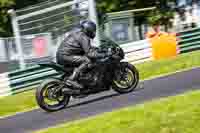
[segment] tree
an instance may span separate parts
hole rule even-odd
[[[143,20],[147,18],[143,16],[149,16],[150,19],[148,19],[150,23],[151,22],[153,23],[154,20],[162,22],[169,23],[169,21],[172,15],[171,14],[172,11],[168,10],[166,10],[167,4],[170,1],[176,1],[174,0],[144,0],[146,1],[138,0],[96,0],[98,12],[99,14],[100,20],[105,18],[101,15],[109,12],[126,10],[142,8],[154,6],[156,6],[158,10],[150,14],[149,12],[141,14],[138,17],[139,22],[145,21]],[[11,26],[9,16],[7,13],[8,9],[15,8],[13,9],[18,9],[26,7],[30,5],[36,4],[46,0],[0,0],[0,37],[3,36],[11,36],[12,34]],[[54,0],[50,0],[48,1],[52,1]],[[64,0],[60,0],[60,1],[64,1]],[[65,0],[65,1],[69,1],[67,0]]]
[[[6,37],[4,36],[10,36],[12,34],[11,27],[8,23],[10,22],[9,17],[7,13],[8,9],[14,5],[14,1],[10,0],[0,0],[0,36]]]
[[[146,1],[138,0],[97,0],[97,4],[98,12],[101,12],[101,14],[104,14],[108,12],[118,11],[134,9],[150,7],[154,6],[157,7],[155,11],[151,12],[148,12],[140,14],[140,16],[137,16],[137,19],[142,21],[144,20],[144,16],[147,16],[148,19],[147,19],[151,24],[156,23],[164,24],[165,25],[171,22],[170,21],[170,20],[173,16],[173,12],[168,5],[168,2],[176,2],[176,0],[144,0]]]
[[[157,9],[150,13],[148,18],[148,22],[152,25],[165,25],[166,30],[165,28],[166,32],[171,25],[172,25],[171,20],[173,18],[174,14],[175,9],[174,11],[168,4],[169,1],[171,2],[175,2],[174,3],[176,2],[173,0],[170,1],[171,0],[166,1],[167,0],[158,0],[160,1],[156,1],[156,3]]]
[[[13,9],[18,9],[23,8],[30,5],[35,4],[41,1],[45,1],[43,0],[0,0],[0,37],[5,37],[12,36],[12,28],[10,20],[10,17],[8,13],[6,12],[10,9],[15,8]]]
[[[15,9],[19,9],[32,5],[39,3],[41,0],[15,0],[16,5],[15,3]]]

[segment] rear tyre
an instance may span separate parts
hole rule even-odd
[[[39,106],[44,110],[48,112],[51,112],[60,110],[66,107],[66,105],[68,105],[70,98],[70,96],[68,95],[62,95],[64,94],[60,91],[63,90],[58,88],[61,87],[62,87],[61,81],[58,79],[48,79],[46,80],[40,84],[36,91],[36,100]]]

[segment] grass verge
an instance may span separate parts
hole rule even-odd
[[[27,91],[29,92],[20,93],[22,94],[13,95],[3,98],[0,99],[0,117],[11,115],[17,114],[15,113],[17,112],[23,112],[34,109],[37,105],[36,104],[35,98],[34,91]]]
[[[200,65],[199,56],[200,58],[200,51],[195,51],[193,52],[182,54],[172,58],[159,60],[147,62],[140,64],[136,65],[140,73],[140,78],[143,79],[154,77],[160,75],[172,73],[178,71],[195,67],[199,67]]]
[[[60,126],[39,131],[36,133],[56,133],[54,132],[63,133],[67,132],[72,133],[196,133],[200,132],[200,126],[199,128],[200,120],[200,112],[199,108],[200,104],[200,91],[194,91],[196,92],[191,92],[184,95],[162,99],[162,100],[150,102],[145,104],[138,105],[135,107],[131,107],[119,110],[119,111],[108,113],[103,114],[95,117],[73,122],[66,124],[60,125]]]
[[[140,73],[140,78],[141,80],[154,77],[159,75],[172,73],[176,71],[181,71],[179,70],[187,69],[200,66],[200,62],[199,59],[200,55],[200,51],[196,51],[194,52],[188,53],[177,56],[179,57],[167,59],[155,61],[146,62],[141,64],[136,65],[136,66]],[[0,99],[0,106],[1,104],[0,111],[0,117],[16,114],[14,113],[19,112],[23,112],[37,107],[35,100],[35,97],[33,91],[29,91],[29,92],[22,93],[17,95],[11,96],[4,98]]]

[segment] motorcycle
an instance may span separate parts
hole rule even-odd
[[[125,55],[123,49],[117,44],[110,43],[112,44],[101,45],[98,49],[99,52],[107,52],[111,53],[107,57],[93,61],[92,66],[87,71],[80,74],[78,78],[78,82],[84,86],[84,89],[77,90],[72,88],[74,87],[66,82],[68,78],[72,73],[74,68],[71,66],[62,66],[54,62],[44,63],[38,64],[42,67],[48,67],[52,68],[62,75],[58,77],[52,77],[44,80],[39,86],[36,90],[36,100],[39,106],[44,110],[48,112],[58,111],[66,107],[69,102],[71,97],[76,98],[83,98],[88,96],[94,94],[104,91],[107,91],[112,89],[120,94],[124,93],[128,93],[134,91],[138,84],[139,80],[139,73],[135,66],[127,62],[123,62]],[[65,91],[62,89],[65,88]]]

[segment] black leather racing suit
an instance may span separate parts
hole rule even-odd
[[[73,29],[69,34],[64,40],[59,47],[56,55],[57,61],[57,63],[65,66],[66,65],[72,65],[76,67],[78,67],[73,71],[75,72],[71,75],[70,80],[76,80],[80,72],[85,70],[91,62],[91,59],[101,58],[105,56],[105,54],[99,53],[91,46],[90,39],[85,33],[80,30],[82,29]]]

